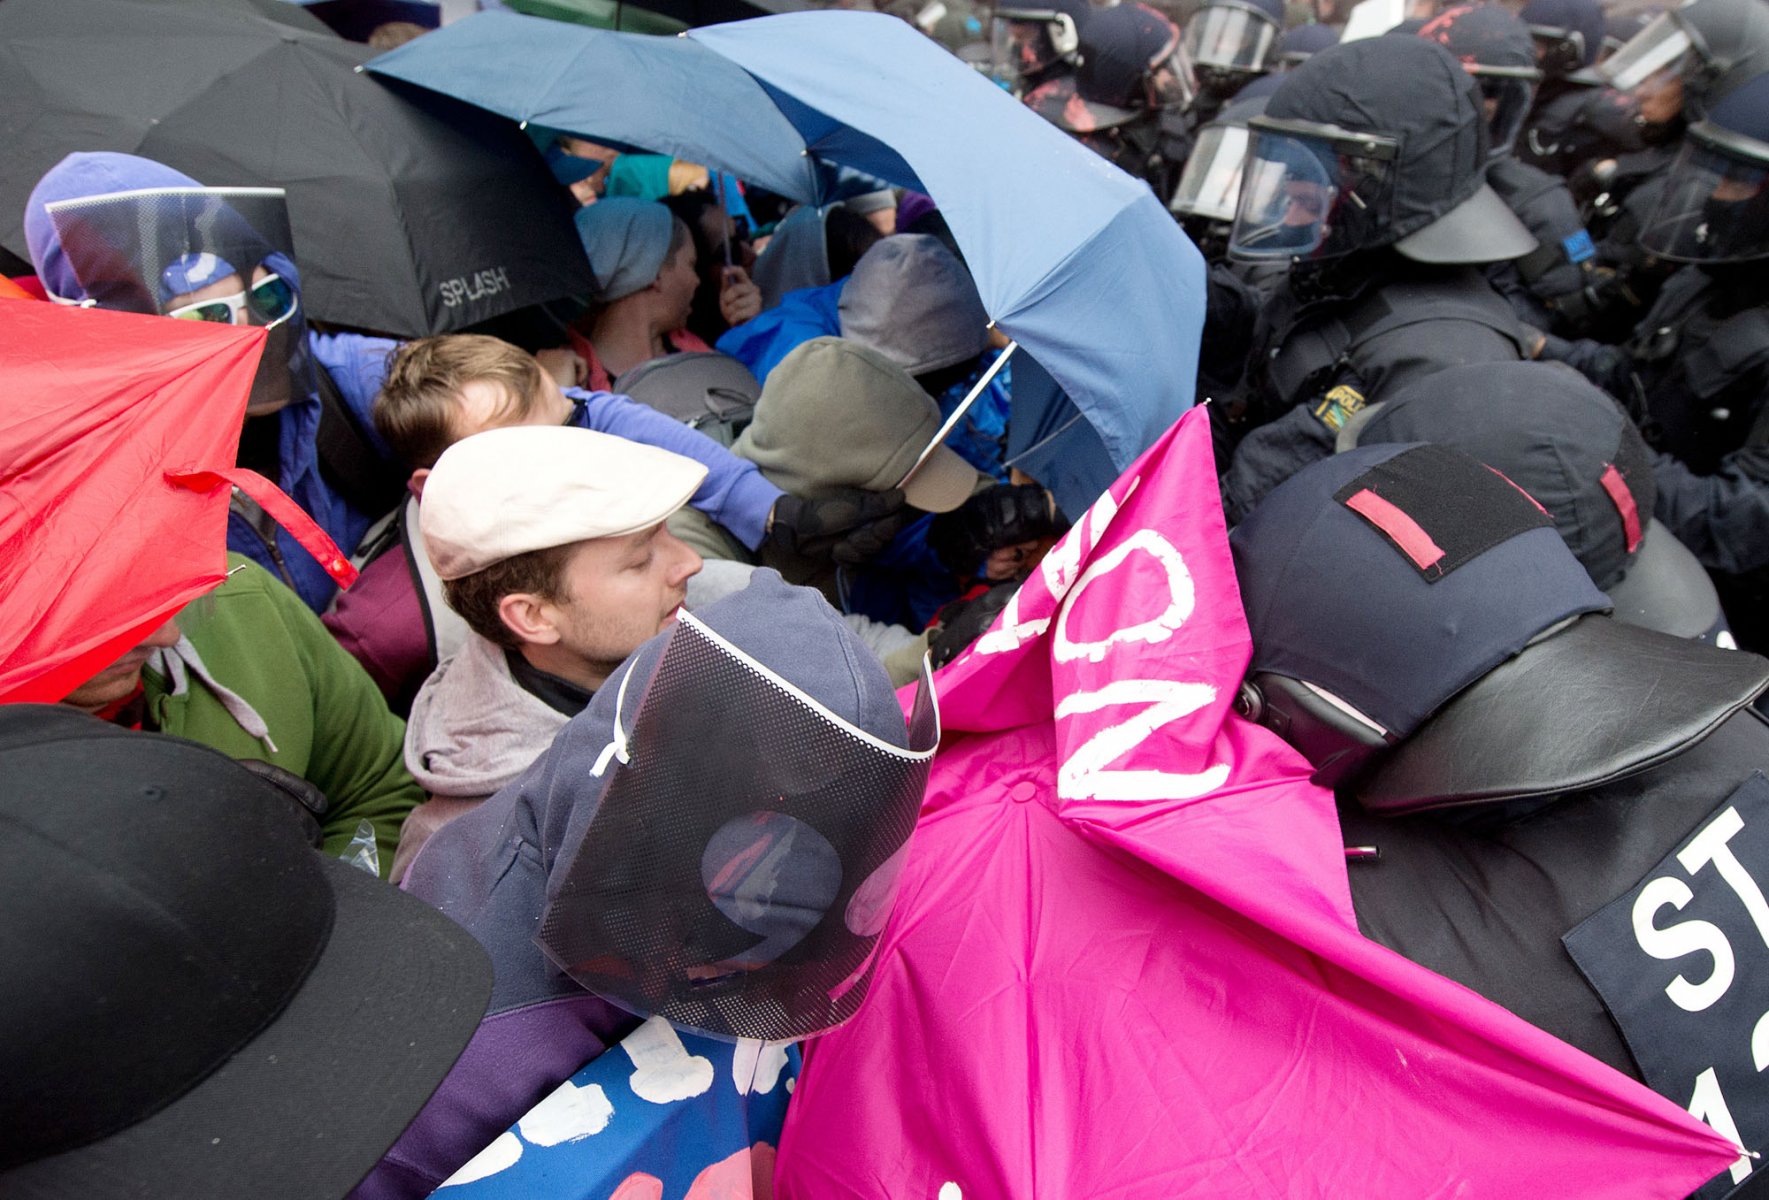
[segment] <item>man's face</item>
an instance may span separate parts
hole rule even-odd
[[[292,322],[284,321],[273,327],[256,371],[246,410],[248,416],[264,416],[278,411],[290,404],[292,385],[288,365]],[[264,323],[245,301],[245,283],[237,271],[201,288],[172,296],[163,307],[164,312],[171,314],[182,308],[211,301],[232,301],[239,305],[232,314],[233,324],[256,325]],[[273,273],[261,263],[253,272],[253,286],[264,283]]]
[[[640,645],[673,623],[686,597],[686,581],[702,568],[701,556],[659,524],[644,531],[620,537],[594,539],[577,544],[561,576],[561,598],[549,604],[561,649],[570,653],[585,669],[586,677],[606,678]]]
[[[127,698],[139,686],[142,667],[157,649],[170,647],[179,641],[180,630],[174,618],[165,622],[115,662],[64,698],[62,702],[87,711],[95,712]]]

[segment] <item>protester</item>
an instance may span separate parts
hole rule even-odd
[[[61,706],[15,705],[0,708],[0,818],[8,831],[0,850],[0,937],[8,948],[0,1001],[8,1030],[0,1091],[8,1122],[0,1164],[0,1190],[13,1197],[160,1195],[217,1200],[242,1194],[322,1200],[343,1197],[383,1153],[442,1080],[483,1014],[492,979],[487,957],[456,924],[353,867],[310,850],[287,798],[273,785],[211,750],[179,738],[127,732]]]
[[[228,578],[63,700],[123,727],[147,729],[193,740],[241,760],[260,761],[307,782],[314,825],[328,854],[340,857],[363,839],[363,825],[368,827],[369,858],[381,875],[388,873],[402,822],[424,797],[403,762],[404,724],[393,715],[367,675],[288,589],[241,555],[230,555]]]
[[[478,335],[447,335],[408,342],[393,356],[375,410],[376,427],[399,459],[409,464],[411,497],[402,511],[400,530],[407,554],[384,553],[368,565],[356,588],[344,596],[326,622],[347,648],[370,668],[391,703],[409,705],[418,685],[440,659],[457,648],[461,632],[426,585],[426,562],[415,512],[431,468],[449,446],[474,433],[510,425],[576,426],[659,447],[695,460],[707,468],[705,479],[691,500],[725,536],[748,553],[768,540],[802,536],[828,553],[845,534],[861,534],[871,521],[893,521],[897,503],[869,497],[862,509],[847,509],[837,496],[809,504],[787,497],[750,463],[682,423],[619,395],[560,388],[532,357],[503,341]]]
[[[271,241],[277,231],[255,228],[238,212],[246,197],[207,189],[187,176],[143,157],[105,152],[70,154],[46,174],[33,191],[24,218],[33,264],[49,295],[59,302],[264,325],[273,329],[243,431],[239,462],[275,481],[347,552],[397,499],[400,474],[370,430],[370,410],[386,356],[396,344],[381,337],[309,331],[301,301],[299,277],[287,246]],[[294,538],[278,537],[274,523],[248,499],[239,496],[228,526],[228,545],[281,578],[317,612],[337,593],[334,579]],[[254,210],[287,229],[281,200],[257,196]],[[346,459],[329,462],[321,445],[354,447]]]
[[[405,759],[432,799],[406,826],[393,872],[398,878],[430,832],[505,786],[533,761],[633,649],[673,621],[702,562],[662,524],[695,493],[708,472],[702,464],[663,450],[588,430],[542,426],[493,429],[459,441],[441,456],[427,483],[421,515],[425,545],[450,607],[471,629],[460,649],[437,667],[418,693],[406,735]]]
[[[783,847],[766,858],[775,883],[751,894],[739,875],[714,890],[745,888],[743,945],[752,949],[785,920],[800,942],[866,875],[849,875],[841,864],[858,844],[894,836],[899,847],[918,807],[932,745],[910,738],[901,709],[882,670],[819,596],[760,571],[747,589],[702,611],[704,627],[725,651],[670,669],[672,633],[650,640],[613,676],[528,771],[477,810],[437,833],[413,865],[406,887],[467,927],[493,957],[497,976],[488,1015],[451,1076],[357,1193],[366,1200],[426,1194],[563,1080],[636,1026],[637,1017],[582,987],[557,964],[585,961],[543,951],[534,934],[548,928],[552,945],[588,930],[542,921],[569,876],[599,861],[615,865],[646,893],[676,895],[653,848],[658,840],[608,840],[596,820],[611,789],[623,788],[624,813],[681,817],[732,807],[737,818],[766,795],[775,821],[804,822],[823,796],[865,797],[842,826],[819,822],[805,834],[831,849],[828,857]],[[804,1029],[775,1026],[782,1009],[751,1003],[748,993],[807,969],[802,952],[795,967],[759,955],[739,967],[699,964],[699,991],[751,1037],[801,1037]],[[719,930],[655,913],[642,925],[663,935],[665,941],[631,965],[647,979],[739,930],[720,917]],[[687,715],[696,735],[646,739],[648,685],[671,700],[658,709]],[[776,699],[730,706],[731,671],[758,681]],[[832,1006],[830,989],[855,972],[870,937],[839,974],[824,974],[822,1011],[850,1012],[860,997]],[[704,839],[693,848],[694,889],[707,908],[699,863],[714,847]],[[814,714],[811,735],[778,709]],[[750,816],[739,841],[770,836]],[[817,991],[799,984],[793,1010]],[[689,777],[705,784],[662,783]],[[725,823],[712,818],[706,836]]]

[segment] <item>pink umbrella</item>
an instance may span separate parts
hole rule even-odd
[[[867,1006],[809,1052],[780,1147],[777,1187],[781,1197],[938,1197],[1503,1196],[1531,1194],[1546,1181],[1565,1196],[1680,1197],[1733,1162],[1739,1149],[1662,1097],[1476,995],[1363,938],[1355,928],[1332,795],[1308,783],[1308,765],[1278,739],[1230,710],[1250,651],[1215,489],[1206,415],[1194,410],[1150,449],[1074,527],[984,638],[939,678],[946,732]]]

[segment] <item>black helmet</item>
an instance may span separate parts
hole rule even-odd
[[[1530,0],[1519,15],[1537,44],[1539,65],[1551,77],[1564,77],[1591,65],[1596,59],[1604,36],[1605,18],[1598,0]]]
[[[1598,68],[1598,74],[1619,91],[1634,93],[1672,74],[1682,79],[1687,116],[1696,119],[1734,90],[1769,68],[1769,7],[1760,0],[1695,0],[1689,5],[1662,13]]]
[[[1127,3],[1093,12],[1081,34],[1081,59],[1076,78],[1080,94],[1086,101],[1128,109],[1185,107],[1197,94],[1196,78],[1185,51],[1178,26],[1161,13],[1143,4]]]
[[[997,74],[1004,78],[1017,77],[1025,88],[1036,86],[1060,67],[1072,67],[1079,61],[1080,31],[1092,10],[1088,0],[1036,0],[1036,2],[998,7],[993,12],[992,41]]]
[[[1641,246],[1656,256],[1678,262],[1735,263],[1769,258],[1769,75],[1760,75],[1737,88],[1713,106],[1708,118],[1691,126],[1656,208],[1639,235]]]
[[[1211,0],[1185,23],[1183,45],[1204,86],[1221,93],[1231,93],[1273,65],[1275,46],[1282,28],[1284,14],[1281,0]]]
[[[1528,253],[1537,243],[1484,180],[1489,143],[1475,82],[1457,59],[1437,43],[1414,37],[1380,37],[1340,44],[1321,51],[1285,75],[1264,116],[1251,120],[1252,139],[1230,251],[1237,258],[1321,260],[1390,245],[1404,256],[1430,263],[1500,262]]]
[[[1426,23],[1417,34],[1443,46],[1460,60],[1465,68],[1477,81],[1488,116],[1489,144],[1493,155],[1508,153],[1533,102],[1534,89],[1544,73],[1536,66],[1535,43],[1526,24],[1497,3],[1452,7]]]

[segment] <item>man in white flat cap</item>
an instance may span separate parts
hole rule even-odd
[[[707,472],[703,464],[659,448],[572,426],[512,426],[478,433],[447,448],[427,479],[420,519],[424,542],[448,603],[472,631],[460,650],[442,662],[420,689],[408,724],[405,751],[408,767],[432,798],[406,822],[392,872],[396,881],[429,833],[502,788],[529,765],[632,651],[673,622],[702,558],[668,531],[663,522],[690,499]]]

